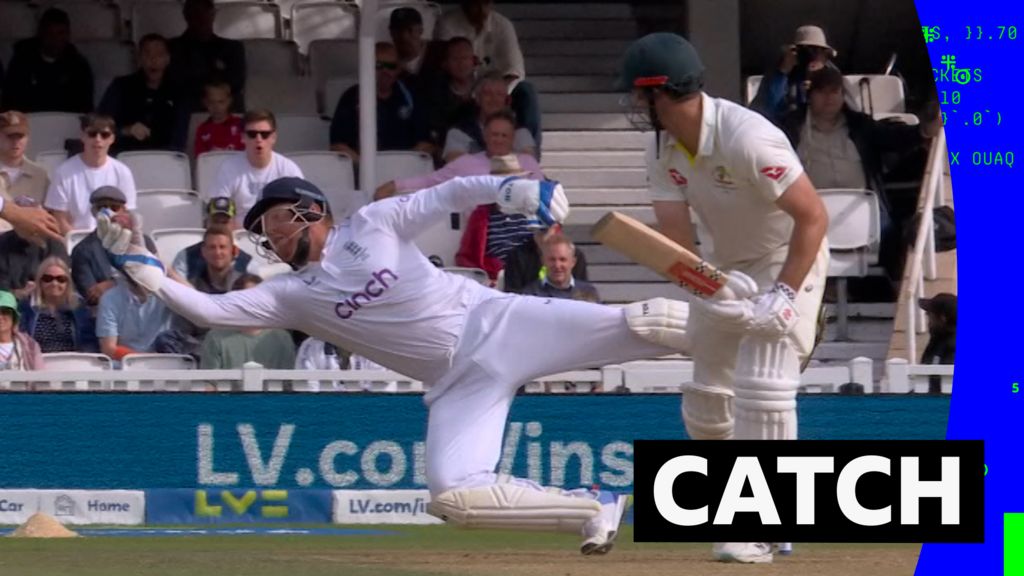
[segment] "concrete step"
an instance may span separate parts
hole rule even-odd
[[[642,189],[620,188],[596,189],[567,187],[566,192],[572,208],[586,206],[603,206],[609,209],[616,209],[622,206],[644,206],[649,204],[646,190]]]
[[[585,150],[608,151],[618,151],[627,150],[643,152],[648,144],[654,137],[653,132],[627,131],[615,131],[545,130],[543,138],[543,146],[545,161],[548,153],[559,151],[581,151]]]
[[[495,8],[499,13],[516,22],[534,19],[563,20],[576,21],[582,19],[597,19],[620,20],[630,19],[634,16],[631,6],[627,3],[579,3],[551,3],[511,4],[499,3]]]
[[[618,283],[600,282],[596,283],[597,289],[603,302],[608,303],[626,303],[658,297],[662,297],[679,299],[683,296],[681,288],[666,281],[655,283]]]
[[[621,95],[612,92],[598,93],[570,93],[551,93],[540,95],[542,108],[547,113],[557,112],[582,113],[586,112],[609,113],[617,113],[624,114],[624,108],[620,103]]]
[[[544,173],[549,178],[561,182],[567,189],[572,188],[645,188],[647,180],[646,170],[642,168],[622,168],[602,169],[586,168],[582,169],[568,168],[545,168]]]
[[[609,77],[613,78],[619,74],[621,69],[621,56],[617,57],[609,55],[602,56],[584,55],[546,55],[537,57],[530,56],[526,57],[525,68],[529,74],[546,75],[588,75]]]
[[[634,264],[614,265],[591,265],[588,260],[588,276],[591,282],[659,282],[664,280],[658,274],[649,269],[639,265]]]
[[[606,56],[621,58],[630,44],[630,40],[556,40],[536,39],[520,41],[522,51],[527,58],[542,56],[587,56],[591,57]]]
[[[882,302],[884,303],[852,303],[848,304],[848,317],[855,320],[861,318],[883,319],[890,321],[894,319],[896,311],[896,303]],[[837,316],[837,305],[830,303],[826,303],[826,314],[833,318]]]
[[[573,75],[533,75],[531,71],[527,69],[528,79],[539,93],[542,104],[546,93],[573,92],[592,92],[615,93],[615,78],[611,76],[598,76],[577,74]]]
[[[634,126],[630,122],[625,114],[619,112],[611,113],[559,113],[543,113],[542,118],[543,129],[556,130],[574,130],[585,131],[634,130]]]
[[[638,34],[638,27],[636,22],[630,20],[584,19],[550,20],[539,19],[535,18],[519,19],[514,23],[519,40],[544,39],[621,39],[625,40],[637,38]]]
[[[646,164],[643,152],[637,151],[548,151],[545,146],[543,157],[543,165],[544,169],[563,168],[624,168],[645,169]]]
[[[580,206],[571,209],[566,224],[569,228],[567,231],[573,239],[582,242],[590,240],[589,228],[609,212],[609,207]],[[649,206],[616,206],[614,209],[650,225],[655,223],[653,211]],[[571,229],[571,227],[586,227],[589,229],[581,230]]]

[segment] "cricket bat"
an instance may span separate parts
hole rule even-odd
[[[669,238],[639,221],[624,214],[613,211],[604,216],[592,229],[591,235],[603,244],[656,272],[665,278],[703,298],[731,299],[735,297],[730,288],[725,286],[728,276]]]

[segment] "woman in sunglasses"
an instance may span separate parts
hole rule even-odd
[[[35,289],[28,298],[22,301],[19,306],[21,330],[36,341],[44,353],[55,352],[97,352],[98,348],[94,321],[88,309],[70,286],[71,275],[67,263],[59,257],[49,257],[40,264],[35,279]]]

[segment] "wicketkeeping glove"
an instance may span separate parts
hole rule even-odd
[[[129,276],[138,284],[151,292],[156,292],[160,287],[166,275],[163,263],[144,246],[140,217],[134,214],[127,215],[131,224],[127,227],[113,220],[115,215],[104,208],[97,216],[97,234],[113,265]]]
[[[499,184],[499,195],[498,204],[502,212],[522,214],[526,216],[528,226],[539,228],[547,228],[555,224],[564,222],[569,212],[569,204],[563,188],[559,183],[552,181],[541,181],[509,176]]]

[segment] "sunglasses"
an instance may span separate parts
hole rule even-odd
[[[47,283],[56,282],[62,284],[66,284],[68,281],[68,277],[63,275],[58,276],[48,275],[42,275],[41,278],[42,283]]]
[[[27,137],[27,133],[20,133],[16,132],[14,133],[6,133],[5,135],[7,139],[14,141],[20,140]]]
[[[86,131],[86,135],[90,138],[95,138],[98,136],[104,140],[108,140],[113,136],[113,132],[109,130],[97,130],[91,129]]]
[[[389,62],[378,61],[376,64],[376,70],[385,70],[394,71],[398,69],[399,67],[398,63],[394,62]]]
[[[274,130],[246,130],[245,134],[247,138],[255,140],[258,137],[264,140],[268,139],[274,134]]]

